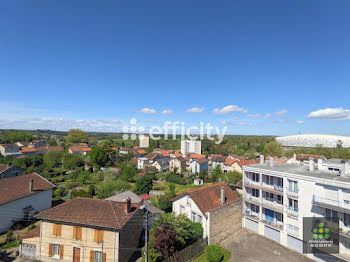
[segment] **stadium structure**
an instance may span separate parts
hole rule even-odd
[[[295,135],[279,137],[276,137],[276,141],[285,147],[302,147],[313,148],[319,146],[330,148],[337,148],[340,144],[344,148],[350,148],[350,137],[348,136],[331,135],[321,134],[298,134],[300,135]]]

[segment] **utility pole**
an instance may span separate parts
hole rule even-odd
[[[148,262],[148,211],[146,208],[146,215],[145,230],[145,262]]]

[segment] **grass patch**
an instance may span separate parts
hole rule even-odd
[[[204,252],[203,254],[196,258],[197,259],[192,260],[192,262],[208,262],[206,258],[206,254]],[[225,249],[223,247],[224,251],[224,257],[222,261],[223,262],[228,262],[231,257],[231,253]]]
[[[6,243],[0,245],[0,251],[3,251],[10,248],[18,247],[20,244],[20,240],[14,240],[10,241]]]

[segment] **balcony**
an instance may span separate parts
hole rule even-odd
[[[298,208],[295,208],[288,206],[286,210],[288,215],[295,217],[298,217],[299,213],[298,212]]]
[[[244,181],[244,185],[247,187],[258,189],[260,189],[260,182],[257,182],[247,178],[245,178]]]
[[[251,218],[255,220],[260,220],[259,213],[253,212],[253,211],[249,209],[245,209],[244,214],[246,216]]]
[[[263,182],[262,185],[262,190],[276,194],[283,195],[283,187],[276,184],[267,184]]]
[[[271,226],[277,228],[275,229],[283,230],[283,223],[274,219],[274,221],[269,220],[265,218],[263,218],[262,221],[264,223]]]
[[[264,198],[262,198],[262,202],[261,202],[263,207],[276,211],[280,213],[283,213],[283,206],[282,204],[275,201],[271,201],[267,200]]]
[[[334,210],[341,212],[344,212],[350,214],[350,204],[343,202],[345,201],[340,201],[322,197],[315,195],[313,195],[313,199],[312,202],[314,205],[329,209]]]
[[[260,198],[253,196],[247,193],[245,193],[244,196],[244,200],[251,203],[255,204],[260,205]]]
[[[299,197],[299,190],[295,192],[295,191],[286,190],[288,191],[286,192],[288,196],[293,197]]]

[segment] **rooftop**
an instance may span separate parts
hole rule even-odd
[[[131,201],[131,203],[141,203],[143,199],[139,196],[133,192],[129,191],[127,191],[125,192],[116,194],[108,198],[106,198],[106,200],[110,200],[119,202],[123,202],[126,198],[130,197]]]
[[[350,183],[350,177],[346,177],[338,175],[338,173],[329,171],[329,172],[322,170],[318,170],[316,167],[314,171],[309,171],[309,167],[305,165],[299,165],[283,163],[274,163],[273,167],[270,166],[269,163],[264,163],[263,165],[259,164],[255,164],[245,167],[248,168],[256,168],[265,170],[285,173],[289,174],[300,175],[307,177],[323,179],[330,180],[337,182],[345,182]]]

